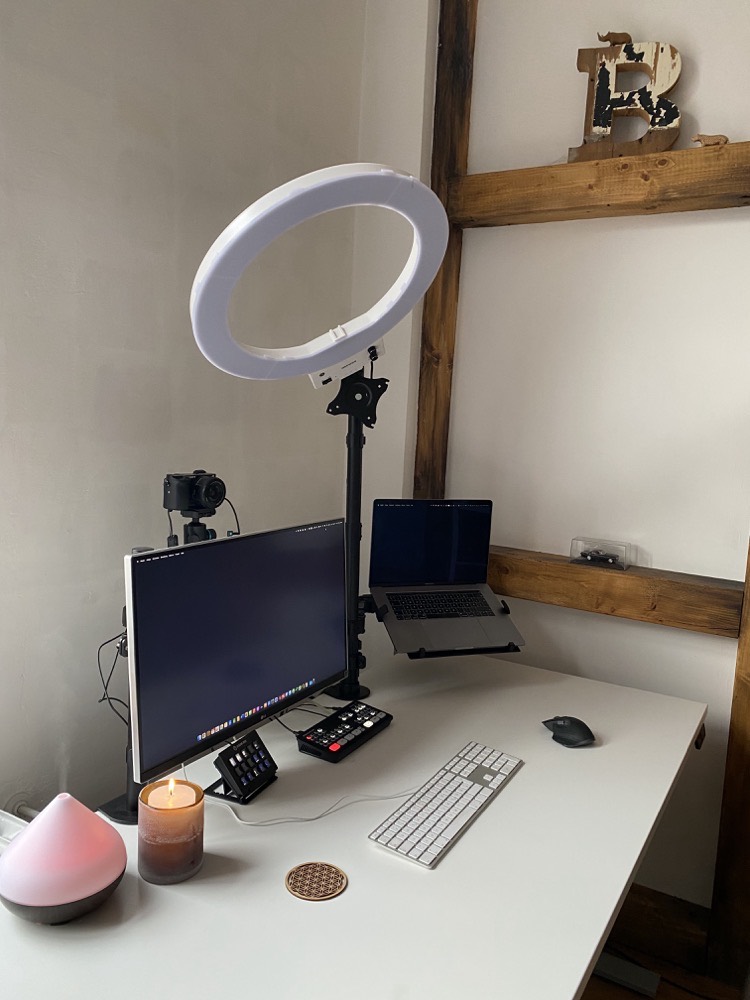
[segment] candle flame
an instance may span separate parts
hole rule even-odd
[[[168,788],[169,793],[170,797],[174,795],[175,783],[175,782],[174,778],[170,778]]]

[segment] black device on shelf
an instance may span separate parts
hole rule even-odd
[[[361,702],[354,702],[339,709],[325,719],[297,735],[299,751],[330,762],[338,762],[346,757],[388,726],[394,717],[388,713]]]
[[[242,535],[134,554],[125,558],[127,624],[134,779],[141,782],[155,779],[234,740],[346,676],[347,663],[346,583],[344,521],[336,519],[250,535]]]
[[[222,777],[215,783],[206,789],[206,793],[214,797],[245,804],[256,796],[276,779],[277,765],[257,732],[251,732],[233,743],[216,757],[214,764]]]

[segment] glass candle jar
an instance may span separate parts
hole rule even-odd
[[[171,884],[189,879],[200,870],[203,859],[204,798],[203,789],[187,780],[165,779],[146,786],[140,791],[138,809],[138,869],[143,880],[156,884]]]

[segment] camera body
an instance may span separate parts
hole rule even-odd
[[[170,511],[179,510],[184,517],[205,517],[213,515],[226,496],[226,488],[224,482],[214,474],[198,469],[191,473],[166,474],[164,481],[163,507]]]

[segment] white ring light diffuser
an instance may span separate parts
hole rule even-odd
[[[342,362],[373,345],[409,313],[430,286],[443,259],[448,237],[448,220],[439,198],[416,178],[381,165],[360,163],[329,167],[308,174],[287,183],[260,198],[236,218],[213,243],[196,273],[189,304],[195,340],[205,357],[219,369],[243,378],[265,380],[308,374]],[[239,344],[230,332],[227,315],[232,292],[248,265],[277,237],[308,219],[335,209],[367,205],[391,209],[409,220],[414,230],[414,240],[405,267],[389,291],[365,313],[300,346],[280,349],[250,347]]]

